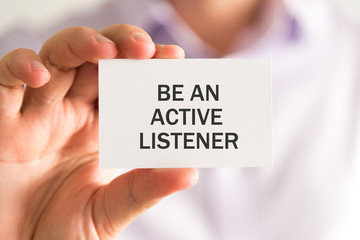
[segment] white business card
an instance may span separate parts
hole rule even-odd
[[[114,60],[99,60],[99,98],[100,168],[156,168],[179,167],[256,167],[272,165],[272,106],[271,83],[271,60],[254,59],[169,59],[131,60],[118,59]]]

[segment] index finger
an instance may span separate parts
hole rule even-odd
[[[117,54],[117,50],[115,44],[109,39],[105,37],[93,29],[84,27],[72,27],[64,30],[56,34],[47,41],[44,44],[39,54],[40,57],[51,74],[51,79],[47,84],[40,88],[27,88],[25,96],[25,106],[34,105],[50,105],[62,101],[73,83],[76,73],[75,69],[86,62],[97,63],[98,59],[103,58],[114,58]]]
[[[98,59],[115,58],[117,51],[115,45],[111,40],[105,37],[93,29],[85,27],[71,27],[73,28],[68,28],[52,36],[43,46],[39,54],[43,61],[47,62],[61,70],[68,70],[79,66],[86,62],[97,63]]]

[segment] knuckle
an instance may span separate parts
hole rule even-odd
[[[150,208],[153,204],[143,200],[140,198],[139,198],[135,188],[136,187],[137,171],[139,170],[136,170],[129,172],[128,185],[128,195],[132,203],[133,207],[135,207],[141,211],[145,211]]]
[[[118,27],[119,28],[123,29],[132,30],[135,28],[140,28],[134,25],[128,24],[119,24]]]
[[[11,61],[12,60],[22,59],[24,57],[30,55],[36,55],[36,54],[33,50],[22,48],[18,48],[8,53],[4,58],[5,58]]]
[[[74,27],[70,28],[71,31],[76,34],[82,36],[80,35],[85,35],[95,32],[95,30],[91,28],[83,26],[76,26],[78,27]]]
[[[144,30],[137,26],[129,24],[115,24],[117,25],[112,25],[102,30],[102,32],[111,32],[115,31],[128,32],[137,32],[142,31],[140,32],[145,32]]]
[[[130,32],[141,32],[146,34],[146,33],[143,29],[139,27],[134,25],[124,24],[123,28],[127,31]]]
[[[24,63],[37,56],[35,52],[33,50],[22,48],[18,48],[8,53],[3,59],[1,63],[14,75],[15,75],[17,69],[22,67]]]

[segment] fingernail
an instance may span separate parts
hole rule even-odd
[[[32,60],[31,67],[33,71],[44,71],[48,72],[47,68],[40,62],[36,60],[34,60],[33,62]]]
[[[145,42],[153,43],[150,37],[145,35],[146,34],[139,33],[135,33],[134,36],[133,36],[136,41],[147,41]]]
[[[110,43],[114,44],[113,41],[112,41],[109,39],[100,34],[96,34],[98,35],[95,35],[96,40],[100,43]]]

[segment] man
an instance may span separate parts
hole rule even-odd
[[[180,193],[141,217],[126,229],[119,239],[359,239],[358,181],[360,96],[359,55],[359,27],[347,19],[320,5],[312,3],[284,4],[279,1],[225,1],[221,0],[191,1],[175,0],[170,3],[147,1],[135,6],[135,1],[113,2],[97,14],[108,17],[103,12],[109,9],[131,24],[141,17],[144,24],[139,24],[150,34],[155,43],[177,44],[183,47],[188,57],[271,57],[273,61],[274,167],[261,169],[202,169],[200,181],[192,190]],[[196,182],[197,172],[193,169],[161,170],[136,170],[121,176],[108,185],[101,179],[97,164],[97,82],[96,63],[99,58],[182,58],[183,51],[175,46],[154,45],[147,34],[137,27],[126,25],[106,27],[100,32],[86,28],[73,28],[62,31],[46,42],[38,55],[28,50],[18,50],[7,55],[1,61],[0,115],[1,177],[0,193],[3,197],[0,204],[1,234],[14,239],[109,239],[125,228],[130,221],[163,197],[175,191],[190,187]],[[24,93],[22,81],[29,86]]]

